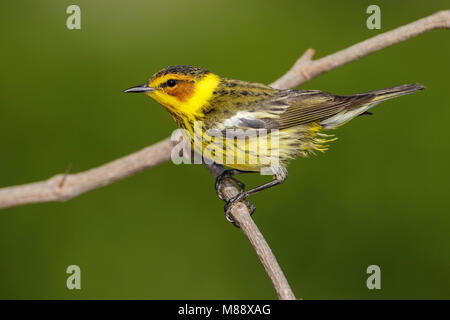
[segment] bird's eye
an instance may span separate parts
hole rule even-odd
[[[167,86],[170,87],[174,87],[177,83],[178,82],[174,79],[169,79],[167,82]]]

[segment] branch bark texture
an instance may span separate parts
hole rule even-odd
[[[290,70],[280,78],[273,83],[272,86],[279,89],[291,89],[321,74],[372,53],[421,34],[428,31],[441,28],[450,28],[450,10],[442,10],[430,16],[421,19],[387,32],[378,35],[358,43],[328,56],[312,61],[314,53],[314,49],[309,49],[301,56]]]
[[[15,206],[32,203],[55,201],[66,201],[88,191],[102,187],[127,177],[131,175],[169,160],[172,148],[174,143],[168,138],[132,154],[108,163],[96,168],[76,174],[58,174],[44,181],[3,188],[0,189],[0,209]]]

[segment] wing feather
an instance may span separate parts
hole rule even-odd
[[[271,97],[267,97],[263,100],[252,101],[251,103],[241,105],[233,114],[221,121],[220,130],[227,128],[258,129],[264,128],[269,129],[284,129],[309,123],[318,122],[336,115],[343,111],[359,106],[369,102],[373,99],[373,95],[369,94],[349,96],[339,96],[316,90],[281,90]]]

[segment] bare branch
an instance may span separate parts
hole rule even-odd
[[[45,181],[0,189],[0,209],[30,203],[53,201],[65,201],[86,192],[112,183],[138,172],[169,160],[173,143],[167,139],[142,150],[99,167],[80,173],[72,175],[66,174],[55,176]],[[273,88],[284,89],[291,89],[321,74],[371,53],[431,30],[442,28],[450,28],[450,10],[445,10],[388,32],[383,33],[335,53],[317,60],[312,60],[314,53],[314,49],[309,49],[302,55],[288,72],[272,84]],[[250,241],[271,280],[280,299],[296,299],[270,248],[251,218],[247,208],[242,202],[232,208],[231,215]],[[224,181],[223,192],[227,199],[237,195],[238,191],[231,182]],[[222,171],[218,166],[207,166],[214,178]]]
[[[130,175],[146,169],[170,159],[170,141],[166,139],[140,151],[91,170],[73,175],[67,175],[63,188],[57,188],[55,181],[60,182],[61,175],[54,176],[48,180],[19,186],[0,188],[0,209],[30,203],[53,201],[62,201],[70,199],[85,192],[107,185]],[[442,28],[450,28],[450,10],[443,10],[427,17],[387,32],[383,33],[323,58],[313,61],[314,49],[308,49],[287,73],[270,85],[275,88],[284,89],[293,88],[320,74],[357,59],[363,56],[431,30]]]
[[[76,174],[61,174],[54,176],[47,180],[33,183],[0,189],[0,209],[30,203],[53,201],[65,201],[84,193],[110,184],[143,170],[154,166],[169,160],[173,143],[168,138],[160,142],[124,157],[90,170]]]
[[[231,208],[231,216],[236,223],[242,230],[249,240],[266,272],[271,280],[279,299],[284,300],[294,300],[296,299],[270,247],[254,222],[249,213],[247,206],[244,203],[240,202]],[[222,183],[222,192],[226,199],[229,200],[238,194],[238,191],[234,185],[228,180],[224,180]],[[223,172],[222,166],[216,165],[206,165],[214,179]]]
[[[361,42],[330,55],[313,61],[311,59],[315,52],[309,48],[287,73],[273,83],[272,86],[279,89],[291,89],[319,75],[369,54],[395,44],[416,36],[428,31],[441,28],[450,28],[450,10],[443,10],[424,18],[398,28],[378,35]]]

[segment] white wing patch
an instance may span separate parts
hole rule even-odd
[[[223,123],[226,128],[239,127],[244,125],[245,121],[258,121],[258,119],[254,117],[252,112],[244,111],[240,111],[230,118],[226,119]]]
[[[234,116],[224,120],[223,124],[225,128],[241,127],[262,128],[266,125],[263,119],[278,119],[280,115],[285,112],[289,105],[273,105],[271,106],[262,106],[260,110],[248,111],[241,111],[237,112]]]

